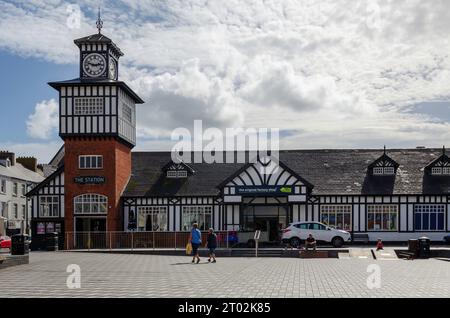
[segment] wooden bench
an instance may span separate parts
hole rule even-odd
[[[329,258],[329,256],[328,251],[322,251],[318,250],[314,251],[308,250],[310,251],[303,250],[299,252],[299,257],[303,259],[318,259]]]
[[[367,244],[369,243],[369,235],[367,234],[362,234],[356,233],[352,235],[352,242],[357,242]]]

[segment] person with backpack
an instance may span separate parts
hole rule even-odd
[[[211,258],[212,259],[212,263],[216,263],[215,252],[216,247],[217,249],[217,236],[214,232],[214,228],[210,228],[208,232],[207,238],[207,242],[206,247],[208,248],[209,252],[209,257],[208,262],[211,262]]]

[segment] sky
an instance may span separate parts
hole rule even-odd
[[[14,151],[21,155],[34,155],[43,163],[51,159],[63,142],[58,135],[58,116],[57,93],[46,82],[77,78],[79,53],[72,40],[96,33],[95,23],[98,6],[102,7],[103,33],[112,39],[125,54],[120,60],[119,79],[128,83],[146,102],[137,109],[137,150],[170,150],[174,142],[170,140],[171,132],[180,127],[191,129],[195,120],[203,120],[203,128],[214,127],[222,129],[234,127],[280,128],[282,149],[359,148],[387,148],[441,147],[450,143],[450,45],[448,36],[450,29],[450,2],[445,0],[280,0],[212,1],[188,0],[146,1],[124,0],[118,1],[0,0],[0,149]]]

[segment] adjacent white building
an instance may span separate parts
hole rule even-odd
[[[8,152],[0,152],[0,235],[9,235],[28,232],[31,215],[31,202],[26,197],[26,193],[30,190],[37,184],[44,180],[43,176],[39,171],[37,167],[37,163],[35,158],[16,158],[14,153]]]

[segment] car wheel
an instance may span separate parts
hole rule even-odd
[[[334,239],[333,237],[332,244],[335,248],[339,248],[343,246],[344,242],[344,240],[340,237],[335,237]]]
[[[290,241],[290,245],[295,248],[299,247],[301,243],[299,238],[295,237],[293,238],[291,238]]]

